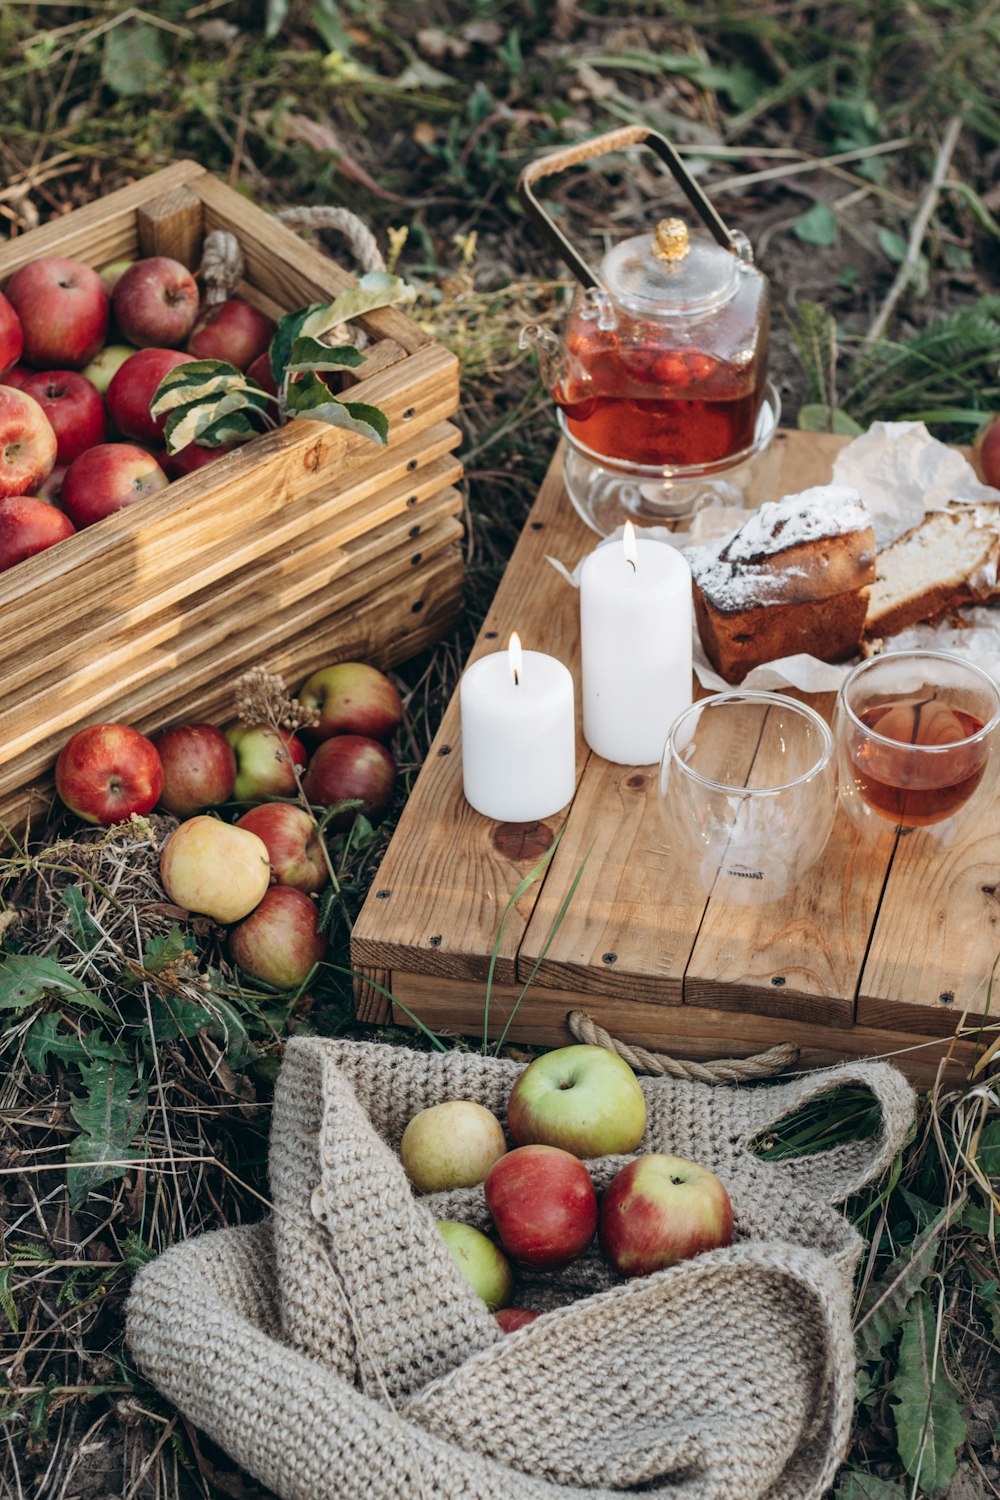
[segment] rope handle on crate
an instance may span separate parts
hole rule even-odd
[[[678,1060],[664,1054],[628,1044],[614,1037],[583,1011],[573,1010],[567,1015],[567,1024],[574,1037],[582,1043],[600,1046],[620,1056],[637,1072],[714,1084],[739,1082],[771,1077],[793,1064],[799,1056],[799,1048],[791,1043],[779,1044],[760,1053],[743,1059],[723,1059],[704,1063]]]
[[[344,238],[363,273],[385,270],[385,262],[373,233],[358,216],[346,208],[317,206],[313,207],[291,207],[279,210],[274,217],[291,229],[330,229],[338,231]],[[230,296],[244,274],[244,259],[237,237],[227,230],[212,230],[205,237],[201,269],[205,303],[212,305],[224,301]]]

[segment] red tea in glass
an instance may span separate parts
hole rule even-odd
[[[986,741],[973,738],[985,728],[982,719],[935,696],[898,700],[869,707],[858,715],[861,725],[874,732],[870,738],[855,737],[849,750],[857,788],[869,807],[889,821],[911,827],[929,826],[947,819],[966,802],[982,781],[990,751]],[[919,755],[919,749],[933,749],[933,754]]]

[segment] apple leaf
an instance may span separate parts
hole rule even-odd
[[[290,414],[326,422],[334,426],[354,432],[381,444],[388,440],[388,419],[380,409],[365,403],[349,403],[336,400],[318,376],[309,373],[288,388],[288,404]]]
[[[96,1012],[112,1020],[119,1020],[113,1010],[88,989],[70,972],[48,957],[22,954],[9,954],[0,965],[0,1010],[26,1010],[54,992],[76,1005]]]
[[[958,1394],[951,1382],[937,1351],[937,1322],[935,1306],[926,1292],[920,1291],[910,1304],[901,1339],[897,1372],[888,1389],[897,1404],[894,1409],[898,1452],[906,1470],[919,1484],[922,1491],[931,1494],[942,1493],[948,1486],[957,1468],[957,1450],[965,1440],[966,1424],[960,1411]]]
[[[244,441],[259,434],[260,428],[254,425],[250,418],[263,410],[263,402],[251,399],[242,391],[237,390],[217,397],[197,400],[172,412],[164,427],[164,439],[168,452],[174,453],[194,442],[210,447],[234,440]],[[223,420],[227,420],[227,430],[221,435],[214,430]]]
[[[310,308],[300,330],[302,335],[316,338],[341,324],[383,307],[411,302],[416,298],[416,291],[400,277],[385,271],[374,271],[361,276],[356,285],[339,294],[330,304]]]
[[[72,1210],[78,1208],[94,1187],[124,1175],[132,1141],[145,1116],[147,1107],[146,1090],[133,1070],[122,1063],[101,1059],[81,1068],[86,1095],[75,1096],[69,1112],[82,1133],[70,1143],[67,1179]]]
[[[305,336],[294,339],[286,369],[288,373],[310,371],[352,369],[362,364],[364,356],[353,345],[328,346],[317,340]]]
[[[159,417],[195,401],[226,394],[237,389],[259,399],[262,394],[260,388],[248,380],[237,367],[225,361],[213,360],[200,360],[178,365],[168,372],[158,386],[150,405],[150,415]]]

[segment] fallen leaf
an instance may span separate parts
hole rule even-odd
[[[298,142],[319,153],[329,153],[337,158],[337,168],[347,176],[357,182],[382,200],[397,203],[405,202],[401,196],[381,187],[344,149],[340,138],[330,125],[300,114],[288,114],[282,117],[280,125],[282,139]]]

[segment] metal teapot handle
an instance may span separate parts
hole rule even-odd
[[[704,193],[687,171],[671,143],[661,134],[643,125],[620,127],[585,141],[545,154],[526,166],[518,178],[517,191],[526,213],[585,287],[598,287],[600,283],[588,264],[571,244],[535,196],[533,189],[536,182],[569,168],[632,145],[648,144],[667,166],[691,205],[717,242],[735,255],[739,253],[734,237]]]

